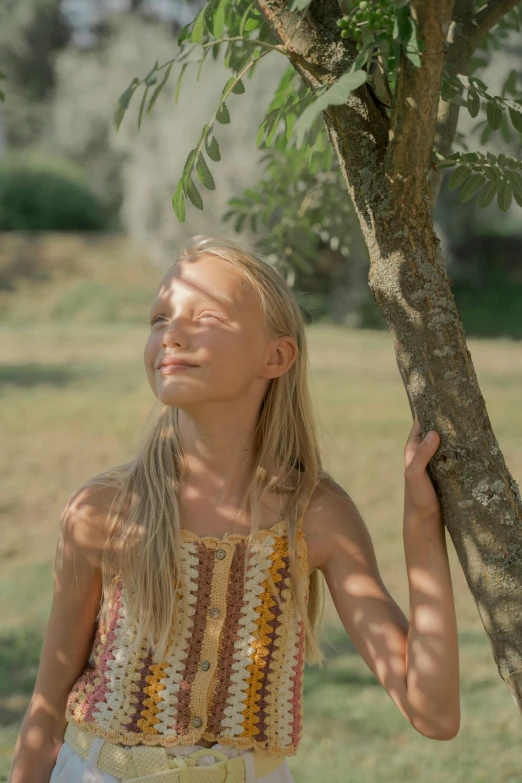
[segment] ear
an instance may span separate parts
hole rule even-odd
[[[272,339],[268,358],[265,367],[267,373],[266,377],[274,378],[279,377],[289,370],[297,358],[298,351],[296,341],[291,337],[285,334],[285,336]]]

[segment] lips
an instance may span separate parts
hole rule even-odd
[[[168,366],[180,366],[197,367],[198,365],[189,362],[181,359],[173,358],[165,358],[161,363],[159,367]]]

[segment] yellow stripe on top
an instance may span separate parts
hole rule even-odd
[[[244,733],[240,736],[255,736],[259,733],[257,728],[260,696],[259,692],[262,680],[266,674],[267,658],[274,631],[269,623],[275,616],[271,609],[277,604],[271,592],[270,582],[267,576],[262,583],[263,591],[259,596],[261,603],[255,609],[259,616],[256,622],[257,629],[251,644],[250,658],[251,662],[246,669],[251,673],[247,680],[247,692],[244,702],[246,706],[242,714],[244,718],[243,723]],[[282,578],[279,571],[285,564],[282,558],[284,543],[279,537],[268,558],[272,561],[269,571],[276,587]]]

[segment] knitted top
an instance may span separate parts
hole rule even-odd
[[[125,598],[119,576],[114,577],[115,586],[108,625],[97,624],[91,658],[68,694],[66,720],[87,728],[93,734],[124,745],[159,745],[196,744],[202,739],[268,753],[296,755],[302,732],[302,702],[305,642],[303,621],[298,617],[290,586],[288,544],[284,519],[269,528],[256,531],[252,544],[246,582],[242,582],[247,535],[231,534],[222,539],[208,536],[202,537],[182,529],[181,563],[188,590],[189,615],[186,638],[171,648],[165,661],[155,665],[148,649],[143,646],[139,655],[130,656],[120,625],[125,614]],[[308,604],[309,592],[307,550],[300,518],[297,534],[298,578]],[[269,570],[283,605],[281,610],[270,592]]]

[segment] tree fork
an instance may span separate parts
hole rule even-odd
[[[522,499],[516,481],[511,477],[491,425],[449,282],[438,238],[434,232],[431,199],[431,158],[447,36],[454,4],[448,0],[413,0],[411,7],[427,46],[420,69],[414,69],[403,57],[391,123],[366,84],[351,94],[344,105],[330,107],[322,114],[361,225],[370,256],[369,286],[390,328],[397,360],[412,412],[416,413],[424,433],[433,428],[441,434],[441,445],[427,467],[440,501],[442,514],[487,634],[498,669],[522,714],[522,636],[518,620],[522,603]],[[307,12],[297,19],[289,12],[287,0],[257,0],[257,5],[308,87],[316,88],[334,81],[354,62],[355,44],[340,37],[336,21],[342,12],[336,0],[312,0]]]

